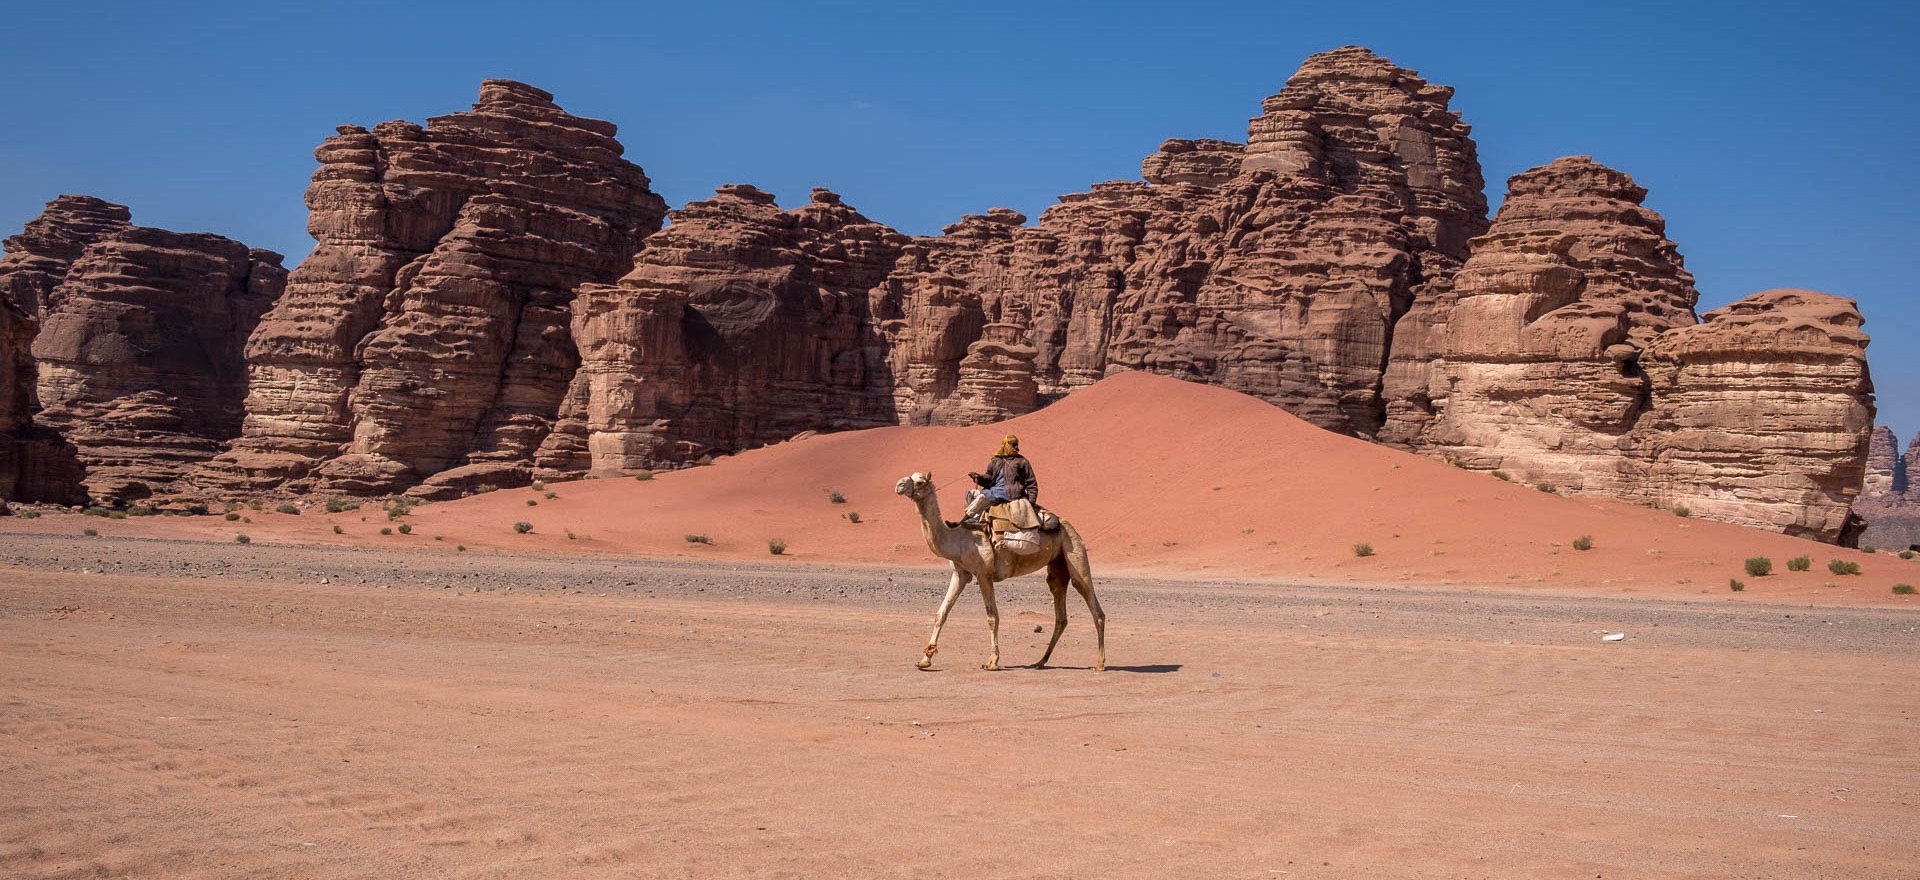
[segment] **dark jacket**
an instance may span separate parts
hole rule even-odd
[[[999,482],[1005,470],[1007,492],[1009,499],[1024,497],[1031,503],[1038,504],[1038,484],[1030,463],[1024,456],[1015,455],[1010,457],[997,456],[992,459],[984,475],[975,475],[976,482],[983,487],[990,487]]]

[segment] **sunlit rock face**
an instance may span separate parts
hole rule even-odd
[[[431,118],[425,126],[397,120],[368,129],[345,125],[315,151],[320,164],[306,197],[316,249],[292,274],[285,295],[247,345],[252,388],[241,438],[200,475],[205,482],[237,492],[274,488],[369,494],[403,490],[439,473],[456,482],[526,482],[534,454],[551,429],[579,360],[568,329],[574,291],[585,282],[611,282],[626,272],[644,237],[658,229],[666,208],[639,167],[623,159],[614,124],[566,114],[545,91],[506,80],[487,80],[472,111]]]

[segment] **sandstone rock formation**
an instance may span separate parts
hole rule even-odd
[[[1756,294],[1704,315],[1702,323],[1663,333],[1649,343],[1639,360],[1649,377],[1651,402],[1627,448],[1627,468],[1634,472],[1633,491],[1622,494],[1659,507],[1683,506],[1714,519],[1850,544],[1858,535],[1848,510],[1862,483],[1874,414],[1863,320],[1853,300],[1802,290],[1773,290]]]
[[[1472,256],[1453,279],[1453,289],[1403,320],[1385,388],[1390,422],[1382,440],[1575,491],[1619,492],[1621,439],[1634,427],[1646,404],[1647,380],[1638,362],[1640,350],[1662,331],[1696,323],[1697,292],[1674,244],[1664,237],[1664,220],[1640,204],[1647,193],[1626,175],[1582,157],[1570,157],[1516,175],[1488,233],[1474,242]]]
[[[424,127],[399,120],[368,129],[345,125],[315,151],[321,164],[306,195],[316,249],[291,276],[286,294],[248,344],[252,386],[242,438],[205,470],[201,479],[232,491],[284,488],[369,493],[397,491],[436,473],[450,487],[525,482],[579,361],[567,328],[574,289],[585,282],[611,282],[627,270],[642,238],[658,229],[665,208],[639,167],[623,159],[614,124],[568,115],[542,90],[506,80],[487,80],[472,111],[433,118]]]
[[[1853,510],[1865,520],[1859,544],[1884,549],[1904,549],[1920,543],[1920,488],[1911,481],[1911,468],[1920,452],[1920,436],[1916,436],[1902,455],[1895,433],[1887,426],[1877,426],[1873,431],[1866,471],[1860,493]]]
[[[1568,157],[1517,175],[1487,235],[1473,241],[1472,256],[1453,279],[1453,289],[1403,319],[1387,381],[1389,424],[1381,439],[1566,492],[1609,495],[1829,540],[1843,537],[1852,491],[1863,465],[1872,411],[1860,315],[1848,300],[1801,291],[1772,291],[1755,295],[1699,320],[1692,309],[1698,296],[1660,217],[1640,204],[1647,193],[1624,174],[1582,157]]]
[[[238,431],[246,385],[240,347],[285,284],[279,256],[210,234],[184,234],[132,225],[127,208],[86,196],[60,196],[19,235],[6,240],[8,255],[0,264],[0,286],[9,301],[0,320],[6,355],[0,380],[0,496],[65,503],[131,500],[180,486],[181,477],[219,451]]]
[[[825,189],[791,210],[752,186],[730,185],[671,214],[622,152],[611,124],[568,115],[538,88],[490,79],[470,113],[341,130],[321,146],[307,201],[317,246],[247,345],[250,385],[240,437],[195,477],[224,491],[412,492],[434,498],[543,478],[663,468],[808,432],[896,424],[967,425],[1022,414],[1120,370],[1147,370],[1251,393],[1319,425],[1579,493],[1602,494],[1833,540],[1850,533],[1846,509],[1861,482],[1872,410],[1860,316],[1849,301],[1801,291],[1770,291],[1698,319],[1692,277],[1632,178],[1581,156],[1518,174],[1491,226],[1471,130],[1449,106],[1453,93],[1356,46],[1312,56],[1249,124],[1247,142],[1171,139],[1141,162],[1141,180],[1105,182],[1063,197],[1035,221],[1005,208],[965,217],[938,236],[907,237],[864,217]],[[89,243],[128,220],[111,205],[75,202],[26,231],[0,278],[31,322],[85,261]],[[142,442],[115,454],[127,468],[144,456],[165,482],[208,446]],[[86,358],[47,341],[56,386],[80,385],[58,365]],[[157,430],[136,401],[121,412],[148,433]],[[103,314],[105,295],[75,300],[80,313]],[[207,388],[234,385],[214,371]]]
[[[37,320],[46,309],[53,290],[66,276],[73,263],[89,245],[130,227],[131,213],[127,207],[85,195],[61,195],[46,205],[42,214],[27,224],[21,233],[4,240],[5,258],[0,260],[0,296],[9,300],[29,317]]]
[[[809,203],[788,212],[777,207],[772,195],[749,186],[725,186],[713,198],[674,211],[668,228],[646,240],[632,270],[615,285],[583,285],[573,303],[572,335],[583,359],[554,431],[539,454],[541,474],[626,473],[685,461],[710,451],[730,451],[785,439],[806,430],[872,427],[896,422],[885,345],[869,310],[868,291],[881,282],[907,238],[862,216],[831,192],[816,188]]]
[[[810,234],[852,234],[830,223],[799,224],[759,191],[736,186],[680,212],[619,286],[589,286],[574,305],[584,365],[540,460],[541,473],[627,472],[777,439],[796,430],[882,424],[967,424],[1019,414],[1118,370],[1146,369],[1254,393],[1318,424],[1580,491],[1697,507],[1702,514],[1836,539],[1844,527],[1845,481],[1870,395],[1843,301],[1762,295],[1726,312],[1726,320],[1692,342],[1747,361],[1756,382],[1785,382],[1801,400],[1799,414],[1743,413],[1731,402],[1711,416],[1728,422],[1717,440],[1767,447],[1750,474],[1719,460],[1730,453],[1694,431],[1704,399],[1741,400],[1750,390],[1718,377],[1675,337],[1654,376],[1642,357],[1663,334],[1697,324],[1693,280],[1631,177],[1579,156],[1518,175],[1490,232],[1473,143],[1441,88],[1358,48],[1313,56],[1250,124],[1249,142],[1171,140],[1142,162],[1143,182],[1104,182],[1047,210],[1035,225],[1006,208],[967,217],[938,236],[901,240],[861,218],[857,240],[888,242],[845,278],[847,291],[883,273],[863,304],[831,313],[869,330],[810,334],[804,347],[787,340],[804,308],[759,306],[749,322],[730,318],[724,344],[695,346],[718,302],[810,303],[781,286],[829,269]],[[1766,353],[1740,340],[1749,312],[1792,322],[1805,309],[1830,309],[1831,351]],[[1788,434],[1830,427],[1804,455],[1776,443],[1764,421],[1776,415]],[[764,369],[797,351],[860,369]],[[1836,358],[1829,372],[1800,369],[1801,356]],[[761,398],[795,401],[775,419]],[[891,419],[873,401],[891,395]]]
[[[58,433],[74,446],[85,469],[87,493],[96,500],[135,500],[176,485],[196,467],[216,455],[239,430],[247,384],[242,349],[244,341],[281,293],[287,277],[279,254],[255,249],[217,235],[179,233],[143,227],[128,227],[88,246],[50,296],[32,346],[40,409],[35,422]]]

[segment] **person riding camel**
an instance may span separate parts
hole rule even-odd
[[[969,503],[963,523],[982,524],[986,513],[992,506],[1023,498],[1037,507],[1038,483],[1030,463],[1019,451],[1019,439],[1013,435],[1006,435],[998,451],[990,461],[985,473],[968,474],[981,489]]]

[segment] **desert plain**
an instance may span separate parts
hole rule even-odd
[[[1590,498],[1568,498],[1321,431],[1248,397],[1142,374],[1117,377],[1013,422],[969,428],[894,428],[807,437],[649,479],[586,480],[491,492],[390,518],[375,502],[331,513],[311,498],[296,513],[106,518],[61,511],[0,520],[0,877],[1387,877],[1899,878],[1920,865],[1920,702],[1913,681],[1920,612],[1890,585],[1920,577],[1920,563]],[[1011,430],[1038,466],[1045,500],[1086,535],[1109,624],[1109,670],[1093,672],[1091,628],[1077,603],[1052,667],[1034,670],[1052,616],[1044,584],[1030,577],[1000,587],[1004,670],[982,671],[988,633],[971,589],[947,626],[932,672],[913,669],[945,580],[893,480],[930,469],[955,510],[961,477]],[[1753,556],[1772,559],[1772,575],[1743,573]],[[1834,559],[1859,563],[1860,575],[1830,574]]]

